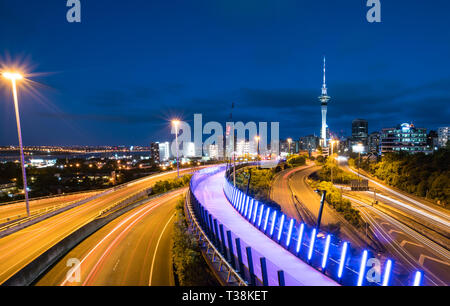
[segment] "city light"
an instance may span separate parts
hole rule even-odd
[[[1,75],[3,75],[3,77],[12,81],[22,80],[23,78],[22,74],[15,72],[5,72]]]
[[[180,177],[179,170],[179,152],[178,135],[178,129],[180,124],[180,120],[176,119],[172,120],[172,125],[173,125],[175,129],[176,141],[176,155],[177,171],[177,175],[178,179]]]

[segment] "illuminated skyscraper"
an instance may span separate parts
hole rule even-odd
[[[322,120],[321,135],[321,146],[323,147],[327,147],[327,119],[326,121],[327,113],[327,108],[328,102],[331,98],[329,97],[327,93],[326,80],[326,60],[324,56],[323,75],[323,80],[322,93],[320,97],[319,96],[319,100],[321,103]]]

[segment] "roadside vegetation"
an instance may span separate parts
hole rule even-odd
[[[184,199],[182,196],[179,200],[176,206],[176,220],[174,226],[172,252],[172,257],[175,275],[179,285],[182,286],[213,286],[218,284],[208,267],[201,253],[201,252],[198,240],[189,233],[188,227],[184,212]]]
[[[286,161],[279,164],[275,167],[270,169],[265,169],[254,167],[245,169],[236,173],[236,184],[239,189],[245,193],[247,190],[250,170],[251,172],[251,178],[249,188],[249,195],[259,201],[269,206],[279,210],[281,209],[280,205],[270,199],[270,193],[272,182],[276,174],[287,169],[298,167],[306,164],[306,156],[302,155],[293,155],[288,157]]]
[[[272,181],[274,177],[276,172],[276,168],[270,169],[260,169],[256,168],[247,169],[240,171],[236,173],[236,185],[242,192],[246,193],[248,184],[249,174],[251,170],[251,177],[248,195],[263,203],[279,210],[280,206],[276,203],[270,199],[270,193]]]
[[[192,177],[190,173],[179,178],[169,179],[167,180],[157,181],[153,187],[152,186],[152,191],[151,195],[156,195],[165,193],[175,189],[188,186]]]
[[[387,154],[382,157],[380,161],[371,161],[368,159],[361,161],[361,168],[389,185],[409,193],[432,200],[443,207],[450,208],[450,149],[447,145],[447,148],[440,149],[432,154],[426,155],[422,153],[410,154],[404,152]]]
[[[327,203],[336,211],[344,217],[344,219],[357,228],[362,228],[360,227],[365,224],[361,217],[359,211],[353,208],[350,201],[343,198],[341,190],[333,186],[332,182],[323,181],[319,181],[311,180],[310,184],[312,188],[327,192],[326,199]]]
[[[351,173],[346,172],[339,167],[334,157],[338,157],[335,154],[334,156],[323,160],[321,164],[322,168],[317,172],[317,179],[320,181],[326,181],[331,182],[338,184],[350,184],[351,180],[357,180],[358,178],[357,176]]]

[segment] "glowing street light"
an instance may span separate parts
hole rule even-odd
[[[176,119],[174,120],[172,120],[172,124],[175,128],[176,138],[176,150],[177,158],[176,156],[177,168],[177,176],[179,179],[179,153],[178,136],[178,130],[180,123],[180,121]]]
[[[292,139],[290,138],[288,138],[287,141],[289,145],[289,149],[288,153],[290,156],[291,152],[291,147]]]
[[[28,195],[26,175],[23,147],[20,119],[18,103],[17,87],[16,82],[23,79],[23,77],[20,73],[14,72],[5,72],[1,75],[6,79],[11,81],[12,87],[13,98],[15,107],[16,121],[17,125],[18,135],[20,150],[21,163],[22,173],[23,179],[24,191],[26,206],[27,216],[30,216],[29,202]]]
[[[339,144],[339,142],[340,141],[333,139],[331,141],[331,155],[333,155],[334,147],[334,145]]]
[[[255,136],[255,139],[257,147],[257,159],[259,159],[260,152],[259,149],[260,136]]]

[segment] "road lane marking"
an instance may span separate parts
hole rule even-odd
[[[423,267],[425,259],[428,259],[441,264],[445,265],[450,266],[450,263],[448,262],[447,262],[437,259],[436,258],[421,254],[420,259],[419,257],[419,262]]]
[[[408,244],[423,248],[424,248],[424,246],[420,244],[414,243],[410,241],[406,240],[403,240],[400,244],[401,247],[405,247],[406,244]]]
[[[82,259],[79,265],[80,266],[98,247],[116,231],[131,219],[145,210],[149,210],[146,213],[161,205],[164,202],[160,201],[156,201],[156,203],[152,203],[154,201],[149,201],[149,203],[137,211],[137,212],[130,216],[124,220],[109,233],[99,242],[92,248],[88,254]],[[64,286],[67,282],[67,278],[63,281],[60,286]],[[147,205],[151,204],[150,203],[155,204],[152,206],[148,207]],[[161,200],[161,197],[160,199],[157,200]]]
[[[155,261],[158,248],[163,235],[167,227],[170,223],[171,221],[175,216],[176,215],[172,215],[172,216],[166,224],[161,233],[159,237],[156,245],[155,250],[152,261],[150,273],[149,282],[149,286],[151,286],[151,282],[153,273],[153,269]]]

